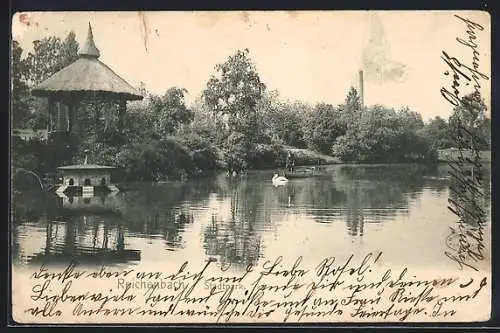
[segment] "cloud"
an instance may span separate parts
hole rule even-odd
[[[407,73],[405,65],[391,59],[390,46],[386,39],[384,29],[380,19],[375,13],[371,20],[371,33],[367,44],[362,51],[362,63],[363,69],[366,74],[366,79],[375,81],[381,83],[390,82],[388,81],[405,82]]]

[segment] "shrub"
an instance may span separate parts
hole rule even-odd
[[[120,148],[112,146],[104,146],[104,147],[96,152],[96,155],[94,160],[93,161],[94,163],[104,165],[110,166],[114,166],[116,164],[117,156],[120,151]]]
[[[284,167],[287,153],[282,145],[276,144],[269,145],[261,144],[256,144],[249,154],[249,161],[252,168],[262,169],[277,168]]]
[[[170,137],[160,140],[154,141],[147,143],[140,143],[132,144],[122,148],[117,155],[117,164],[121,169],[124,180],[145,180],[149,181],[172,180],[176,180],[195,175],[199,173],[192,155],[188,148],[176,141],[175,138]],[[195,157],[199,164],[208,164],[204,158],[202,163],[197,160],[205,155],[198,153]]]
[[[397,111],[380,106],[376,106],[369,109],[365,109],[358,113],[356,120],[349,124],[347,131],[345,134],[337,138],[332,148],[332,154],[345,162],[398,162],[421,161],[433,161],[435,154],[427,139],[417,134],[420,130],[421,126],[421,119],[413,114],[405,110]]]
[[[170,139],[176,140],[178,143],[192,150],[204,149],[210,146],[210,144],[199,135],[195,133],[186,133],[182,135],[175,137],[170,137]]]
[[[228,138],[227,142],[223,150],[224,156],[224,160],[229,170],[246,170],[249,166],[249,154],[252,145],[246,139],[245,135],[239,132],[233,132]]]
[[[177,137],[172,137],[173,140],[186,147],[189,152],[192,164],[192,170],[190,170],[189,175],[193,176],[198,175],[203,175],[211,173],[217,169],[217,151],[213,145],[199,135],[194,133],[186,133]]]

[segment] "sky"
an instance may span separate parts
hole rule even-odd
[[[70,31],[74,31],[78,42],[83,46],[90,21],[95,42],[101,54],[100,59],[134,87],[144,82],[149,91],[162,95],[172,85],[188,89],[186,100],[190,104],[201,94],[210,76],[215,73],[215,65],[224,62],[239,49],[248,48],[261,79],[270,90],[277,90],[283,99],[304,101],[312,104],[322,102],[337,104],[343,103],[350,87],[359,88],[359,71],[363,69],[364,85],[364,101],[366,105],[380,104],[396,108],[407,106],[422,115],[424,120],[437,116],[447,118],[454,107],[440,95],[442,86],[452,91],[452,81],[450,68],[441,58],[443,50],[464,65],[473,68],[473,49],[458,42],[457,38],[469,41],[468,29],[475,34],[478,70],[490,78],[491,66],[491,40],[490,17],[486,12],[472,11],[400,11],[301,11],[255,12],[63,12],[15,13],[12,22],[12,38],[19,42],[25,53],[31,50],[34,40],[53,35],[64,38]],[[490,106],[490,80],[480,80],[482,95]],[[479,24],[483,29],[470,27],[455,14]],[[473,90],[471,85],[459,87],[460,96]]]

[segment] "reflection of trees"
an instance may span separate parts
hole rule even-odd
[[[51,214],[60,207],[60,202],[56,200],[55,196],[49,193],[37,191],[29,191],[31,192],[13,193],[12,197],[11,206],[12,219],[15,224],[27,221],[37,221],[43,216],[47,214]]]
[[[47,216],[53,214],[54,211],[57,211],[60,202],[55,199],[54,195],[36,190],[34,191],[19,192],[13,191],[11,199],[11,215],[12,221],[10,226],[11,238],[11,248],[13,261],[19,262],[22,261],[23,249],[22,242],[26,242],[23,238],[23,233],[19,230],[26,224],[34,224],[43,223],[47,218]],[[23,231],[30,228],[31,227],[26,227]]]
[[[446,182],[438,182],[434,184],[427,184],[422,175],[427,174],[434,175],[435,171],[423,166],[413,165],[353,166],[342,165],[333,167],[330,176],[311,178],[293,181],[292,192],[292,204],[298,207],[313,218],[317,222],[323,223],[341,219],[345,220],[350,235],[362,235],[364,231],[364,223],[375,223],[382,222],[388,219],[393,219],[397,214],[408,213],[408,204],[410,200],[416,199],[424,186],[433,188],[439,192],[446,190]]]
[[[251,263],[254,264],[258,261],[260,253],[262,223],[265,223],[264,212],[262,208],[265,184],[261,182],[248,182],[244,179],[236,183],[232,179],[223,190],[232,189],[230,197],[230,212],[228,217],[221,217],[216,214],[212,215],[212,223],[205,229],[204,236],[204,245],[207,255],[212,256],[217,256],[222,263],[230,263],[239,266],[245,266]]]
[[[193,209],[210,207],[209,201],[214,199],[220,204],[228,203],[228,210],[214,213],[211,224],[204,230],[204,244],[207,255],[220,257],[220,261],[241,265],[257,262],[261,251],[261,233],[274,227],[291,214],[309,215],[317,222],[345,221],[349,235],[363,235],[364,223],[375,223],[394,218],[398,214],[407,214],[409,203],[417,197],[424,187],[438,192],[447,191],[449,181],[439,179],[447,176],[448,168],[426,168],[411,165],[359,166],[334,166],[329,174],[319,177],[296,179],[281,187],[272,186],[270,173],[250,173],[247,178],[211,178],[193,181],[182,184],[147,184],[137,185],[134,191],[119,192],[116,197],[96,198],[86,201],[81,198],[72,201],[45,194],[15,194],[12,203],[12,211],[14,218],[12,234],[12,256],[18,258],[27,241],[23,236],[33,228],[47,227],[42,237],[47,245],[40,247],[46,258],[55,254],[65,257],[80,256],[84,253],[105,253],[104,249],[115,251],[126,250],[125,238],[127,234],[148,239],[156,238],[164,240],[166,249],[174,249],[184,246],[183,233],[193,221]],[[489,170],[485,179],[486,196],[489,201]],[[118,239],[122,239],[122,247],[117,246]],[[434,179],[422,178],[425,176],[438,176]]]
[[[19,248],[26,239],[20,239],[18,227],[28,222],[48,226],[45,232],[47,245],[42,251],[51,256],[55,254],[61,257],[73,257],[85,254],[101,256],[105,249],[110,249],[116,252],[124,248],[124,244],[115,248],[110,239],[124,239],[125,231],[137,237],[152,238],[159,237],[163,238],[168,249],[183,246],[182,234],[186,225],[193,222],[193,216],[183,203],[193,201],[203,205],[210,193],[216,192],[214,182],[204,180],[199,182],[154,185],[142,184],[135,191],[121,192],[117,194],[104,197],[81,198],[83,197],[60,198],[52,194],[19,195],[13,201],[14,230],[12,234],[13,240],[13,258],[19,257]],[[31,225],[25,228],[24,233],[30,233]],[[56,240],[52,239],[57,235]]]
[[[45,247],[42,251],[27,259],[29,263],[52,262],[65,262],[74,261],[87,264],[95,264],[125,262],[133,260],[140,260],[140,251],[128,249],[126,249],[125,234],[123,227],[119,219],[112,219],[108,216],[106,221],[102,221],[102,216],[96,215],[74,215],[69,221],[50,221],[46,223],[46,236]]]
[[[417,165],[387,165],[385,166],[342,166],[334,171],[334,178],[335,186],[346,194],[346,201],[344,205],[346,223],[350,235],[363,235],[364,229],[364,223],[379,223],[393,218],[400,213],[407,214],[409,199],[416,199],[424,185],[423,173],[424,169]]]
[[[345,193],[337,189],[333,184],[330,177],[327,178],[319,177],[315,178],[305,179],[304,184],[299,183],[294,187],[298,193],[296,196],[297,198],[297,202],[301,204],[301,206],[312,207],[316,209],[328,209],[337,206],[346,200]]]
[[[126,192],[121,194],[123,210],[123,220],[129,231],[133,233],[137,237],[153,238],[160,237],[165,240],[166,247],[170,249],[184,246],[184,242],[182,236],[187,225],[193,223],[193,216],[190,210],[194,207],[184,204],[195,202],[199,205],[204,206],[210,194],[215,191],[216,186],[214,182],[208,179],[204,179],[203,181],[191,182],[181,184],[177,183],[142,186],[135,191]]]

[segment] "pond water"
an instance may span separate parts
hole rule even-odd
[[[328,167],[322,176],[290,180],[285,186],[274,187],[271,181],[274,171],[253,171],[243,178],[228,178],[223,174],[209,178],[194,180],[182,183],[148,184],[121,184],[124,190],[116,194],[101,198],[62,198],[52,194],[30,193],[16,194],[13,199],[12,252],[13,263],[17,265],[36,264],[43,262],[64,262],[75,258],[80,262],[91,265],[137,265],[143,263],[165,265],[172,262],[190,261],[199,262],[213,257],[219,262],[242,268],[251,263],[257,264],[266,258],[281,255],[291,257],[301,256],[314,260],[333,255],[345,256],[350,253],[360,255],[373,251],[383,251],[384,259],[391,264],[408,264],[430,267],[455,264],[445,257],[445,240],[457,218],[447,207],[450,193],[447,166],[429,167],[413,165],[337,165]],[[485,206],[489,212],[489,168],[485,173]],[[488,238],[488,225],[484,233]]]

